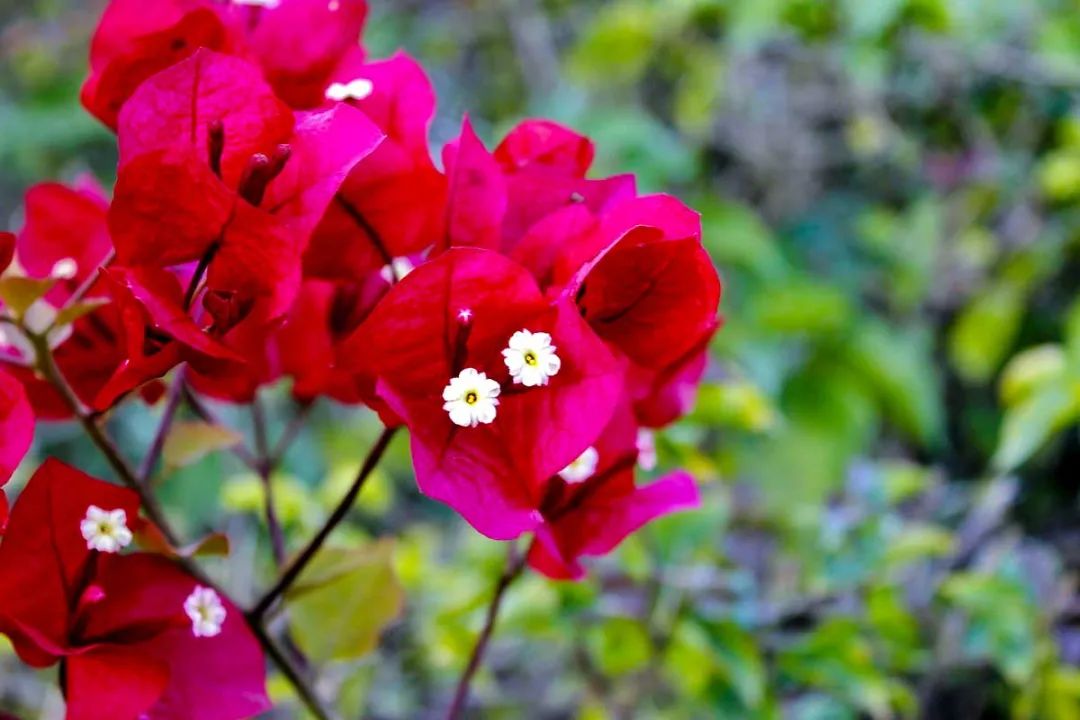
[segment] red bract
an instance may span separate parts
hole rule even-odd
[[[146,553],[116,554],[131,538],[127,525],[138,521],[138,499],[134,492],[104,483],[52,459],[39,468],[14,506],[0,550],[0,631],[9,637],[22,661],[37,668],[64,662],[65,692],[70,720],[230,720],[249,717],[268,708],[262,654],[239,609],[217,597],[224,615],[213,629],[197,625],[185,607],[199,583],[170,560]]]
[[[607,554],[629,535],[651,520],[676,511],[698,507],[700,500],[693,479],[685,472],[676,472],[641,487],[635,486],[634,475],[639,455],[638,430],[629,407],[620,408],[600,438],[576,460],[549,481],[541,508],[545,523],[537,529],[528,557],[530,565],[539,572],[556,579],[579,579],[586,573],[579,561],[580,556],[597,556]]]
[[[152,268],[127,269],[119,268],[105,271],[106,285],[121,319],[125,359],[95,400],[96,409],[107,409],[121,396],[150,380],[161,377],[178,364],[185,361],[196,367],[215,367],[226,363],[243,364],[244,359],[204,332],[186,313],[183,306],[183,292],[179,280],[168,271]]]
[[[585,178],[595,152],[590,140],[552,122],[528,121],[515,128],[492,154],[487,151],[466,121],[461,137],[446,148],[444,155],[450,182],[446,233],[440,248],[466,245],[498,249],[530,270],[547,294],[572,298],[595,331],[629,361],[629,392],[639,407],[639,419],[651,425],[664,425],[687,411],[704,368],[706,344],[718,327],[719,279],[701,243],[700,216],[675,199],[664,195],[635,197],[633,178],[621,176],[599,181]]]
[[[341,357],[346,351],[343,345],[390,287],[385,279],[376,273],[368,276],[367,281],[359,283],[337,283],[315,280],[305,281],[298,301],[273,341],[281,359],[283,373],[294,378],[293,393],[299,400],[309,401],[324,395],[346,404],[369,403],[373,400],[374,378],[344,369],[348,359]]]
[[[329,77],[347,52],[358,50],[357,44],[368,12],[365,0],[277,0],[272,2],[227,4],[226,14],[238,35],[242,36],[250,54],[259,64],[278,96],[296,108],[310,108],[321,104]]]
[[[28,450],[33,438],[35,416],[21,383],[4,371],[0,369],[0,486],[4,485],[18,466]]]
[[[37,301],[27,312],[24,322],[41,333],[52,322],[57,312],[86,281],[91,280],[112,249],[106,223],[107,203],[101,190],[92,179],[82,178],[73,188],[51,182],[35,186],[26,193],[25,224],[17,236],[16,270],[38,279],[52,278],[55,285],[45,298]],[[54,331],[50,336],[57,364],[80,399],[89,404],[123,358],[123,350],[117,342],[119,323],[113,308],[105,307],[79,319],[70,328]],[[0,361],[25,387],[36,414],[42,418],[59,419],[71,416],[70,408],[52,386],[25,366],[34,360],[29,341],[15,328],[0,325]],[[87,297],[100,298],[101,288],[96,284],[86,293]]]
[[[57,277],[57,287],[49,297],[57,303],[63,302],[73,291],[94,274],[113,249],[106,222],[108,203],[104,192],[92,177],[84,176],[72,187],[50,182],[33,186],[26,193],[24,199],[25,223],[17,238],[17,255],[19,264],[28,276],[38,278]]]
[[[633,197],[636,185],[633,176],[623,175],[594,180],[585,177],[593,152],[591,141],[550,121],[526,121],[511,132],[493,155],[482,145],[467,119],[459,138],[445,147],[443,155],[449,182],[446,234],[440,248],[463,245],[499,249],[510,255],[530,228],[551,214],[579,205],[597,214],[615,202]]]
[[[213,3],[202,0],[160,0],[150,3],[139,0],[111,0],[102,17],[91,43],[90,52],[90,75],[82,88],[81,99],[87,110],[115,130],[119,110],[140,84],[150,76],[189,56],[200,47],[224,51],[234,44],[226,24],[216,11]]]
[[[454,249],[416,269],[387,294],[345,347],[356,366],[378,377],[377,392],[411,429],[414,466],[421,491],[456,508],[477,530],[495,539],[512,538],[539,525],[543,484],[593,442],[610,418],[621,383],[621,371],[602,342],[588,329],[571,302],[548,303],[526,270],[494,252],[474,249]],[[553,348],[537,348],[530,369],[541,368],[553,349],[559,366],[529,386],[513,380],[506,352],[514,349],[514,335],[519,332],[546,333]],[[479,382],[481,388],[463,387],[460,383]],[[471,416],[475,426],[460,427]],[[455,389],[461,392],[456,403],[451,400]],[[487,376],[481,383],[475,373]]]
[[[205,305],[213,316],[219,333],[229,329],[249,314],[268,319],[284,314],[295,296],[300,282],[300,257],[311,234],[349,170],[378,145],[383,135],[357,110],[340,106],[325,112],[293,115],[276,98],[251,64],[208,51],[201,51],[146,81],[126,105],[120,119],[121,166],[109,221],[121,264],[164,267],[198,260],[209,261]]]
[[[428,129],[435,110],[435,95],[429,79],[417,62],[402,52],[388,59],[367,63],[356,50],[336,70],[326,96],[359,108],[387,134],[383,143],[350,173],[319,226],[304,257],[304,275],[352,281],[390,263],[395,258],[413,254],[433,245],[440,233],[445,205],[446,179],[434,167],[428,145]]]
[[[256,63],[276,94],[295,108],[310,108],[320,105],[329,76],[345,54],[356,47],[366,14],[366,3],[362,0],[285,0],[263,3],[222,2],[215,0],[159,0],[149,4],[136,0],[112,0],[101,20],[90,47],[91,73],[80,94],[85,108],[115,130],[119,111],[144,80],[203,48],[238,55]]]
[[[604,214],[589,240],[567,245],[555,264],[555,278],[576,269],[564,292],[575,299],[589,325],[613,347],[630,360],[631,397],[642,406],[640,420],[654,426],[669,422],[688,410],[697,383],[704,369],[707,344],[719,326],[717,315],[721,292],[719,277],[700,241],[700,221],[697,215],[669,196],[649,196],[621,203]],[[581,264],[579,248],[601,248],[592,259]]]
[[[7,232],[0,232],[0,273],[3,273],[10,265],[14,257],[16,246],[16,237],[13,233]]]
[[[228,334],[224,340],[230,349],[247,360],[244,364],[217,365],[204,372],[194,366],[190,375],[193,386],[203,393],[221,400],[238,403],[251,402],[258,388],[284,377],[293,378],[292,393],[299,402],[310,402],[323,395],[346,404],[364,403],[375,407],[389,424],[398,423],[394,416],[374,395],[374,378],[368,373],[348,368],[356,363],[344,357],[346,340],[391,286],[382,272],[372,272],[361,282],[305,280],[296,301],[280,325],[260,327],[244,322]]]

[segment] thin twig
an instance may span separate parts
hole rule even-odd
[[[181,365],[178,369],[169,390],[163,414],[152,442],[139,468],[137,477],[141,485],[147,485],[150,481],[156,465],[162,454],[167,437],[171,429],[183,397],[183,389],[186,377],[186,365]]]
[[[284,532],[276,511],[276,503],[273,489],[272,476],[276,465],[269,456],[269,447],[265,414],[257,393],[250,406],[253,424],[258,472],[264,491],[264,514],[271,543],[271,548],[276,567],[279,568],[284,564],[287,554]]]
[[[314,402],[303,402],[297,404],[296,412],[286,427],[270,455],[269,460],[275,468],[279,465],[303,428],[314,406]]]
[[[204,422],[213,425],[223,425],[218,418],[202,401],[194,392],[189,385],[185,384],[182,389],[184,401],[196,416]],[[229,449],[231,453],[235,456],[246,466],[255,473],[259,473],[260,469],[258,459],[242,444],[238,444]]]
[[[149,517],[159,528],[173,546],[179,546],[178,538],[166,519],[164,512],[152,494],[148,493],[139,481],[138,477],[112,441],[95,421],[62,374],[56,362],[46,337],[41,335],[23,330],[34,346],[40,372],[56,389],[93,442],[100,450],[123,484],[138,493],[144,509]]]
[[[498,616],[506,591],[521,575],[525,567],[527,554],[518,552],[514,544],[510,544],[508,550],[507,564],[497,583],[494,594],[488,609],[484,627],[478,637],[467,666],[458,683],[453,701],[446,716],[447,720],[458,720],[464,711],[467,703],[472,681],[479,668],[494,630]]]
[[[347,515],[366,482],[380,461],[395,433],[397,428],[385,428],[368,453],[352,485],[316,535],[285,569],[277,582],[256,604],[249,614],[250,618],[257,619],[264,617],[269,610],[288,590],[322,547],[332,532]]]

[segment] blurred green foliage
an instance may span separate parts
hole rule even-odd
[[[707,246],[724,275],[726,328],[715,339],[713,363],[693,416],[658,438],[662,467],[685,465],[704,483],[705,508],[658,522],[599,563],[584,584],[554,584],[533,576],[514,587],[475,693],[484,717],[671,718],[1080,718],[1080,503],[1080,5],[1074,0],[466,0],[374,2],[367,42],[375,56],[403,46],[425,62],[440,92],[434,142],[452,138],[466,109],[490,142],[524,115],[548,115],[592,134],[598,145],[598,173],[634,171],[645,190],[675,192],[702,212]],[[342,601],[313,594],[297,612],[313,649],[333,662],[328,678],[351,717],[437,717],[478,631],[504,553],[413,489],[405,444],[399,441],[325,563]],[[91,169],[108,182],[114,157],[111,138],[76,108],[86,43],[100,2],[37,0],[3,12],[0,89],[0,211],[16,220],[20,193],[31,182]],[[191,532],[224,527],[233,539],[231,558],[216,568],[237,589],[271,575],[268,548],[258,529],[263,487],[230,458],[216,452],[172,473],[160,490]],[[377,426],[372,417],[322,405],[273,484],[292,546],[309,537],[346,486]],[[89,470],[104,469],[73,432],[56,427],[39,440],[39,451],[77,458]],[[35,707],[58,700],[45,683],[11,684],[0,678],[0,706]],[[113,426],[132,448],[149,442],[151,411],[131,407]],[[386,575],[391,558],[398,579],[382,581],[370,615],[354,599],[372,591],[364,579]],[[187,461],[205,454],[197,436],[177,446]],[[247,430],[248,419],[222,408],[231,425]],[[270,397],[280,417],[291,411],[279,392]],[[387,621],[378,650],[361,654]],[[406,599],[398,617],[398,581]]]

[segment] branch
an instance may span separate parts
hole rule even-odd
[[[149,448],[139,468],[137,476],[140,485],[148,485],[158,461],[162,454],[167,437],[171,429],[181,402],[186,378],[186,365],[180,365],[169,391],[164,411],[157,430]]]
[[[347,515],[367,480],[379,463],[396,431],[396,428],[385,428],[370,450],[353,484],[316,535],[286,568],[277,582],[257,603],[248,616],[254,620],[261,619],[276,602],[283,596],[322,547],[331,533]]]
[[[144,510],[174,547],[179,546],[178,537],[167,521],[163,510],[157,502],[155,497],[142,486],[135,472],[129,465],[113,442],[95,421],[64,377],[56,363],[46,336],[24,330],[35,349],[39,370],[48,382],[56,389],[93,442],[100,450],[123,484],[138,494]]]
[[[314,405],[312,401],[297,402],[297,410],[268,458],[274,467],[278,466],[291,446],[298,436],[309,416]]]
[[[190,386],[185,383],[182,389],[184,401],[197,417],[208,424],[222,426],[224,425],[219,419],[202,401],[192,390]],[[243,444],[238,444],[229,449],[246,467],[258,474],[260,470],[259,462]]]
[[[488,609],[484,627],[479,635],[468,664],[458,684],[452,704],[446,716],[447,720],[458,720],[464,711],[468,698],[472,681],[481,663],[494,630],[503,599],[507,590],[521,575],[525,567],[527,554],[517,552],[515,544],[511,544],[508,549],[507,564],[496,586],[494,595]]]
[[[251,405],[251,410],[254,432],[258,472],[264,491],[264,513],[271,544],[271,548],[276,567],[280,568],[286,560],[286,546],[284,533],[276,511],[276,506],[273,489],[272,476],[276,464],[271,458],[269,449],[265,415],[262,404],[256,394]]]

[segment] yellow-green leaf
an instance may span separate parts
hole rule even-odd
[[[324,548],[305,570],[286,598],[298,644],[306,654],[317,661],[348,660],[361,657],[375,648],[382,630],[397,617],[403,607],[404,593],[393,569],[393,543],[389,539],[349,549]]]
[[[36,279],[19,276],[10,276],[0,279],[0,300],[14,312],[16,316],[21,318],[33,303],[42,298],[55,284],[56,280],[51,278],[45,279]]]
[[[109,304],[109,301],[104,299],[90,299],[65,307],[59,311],[53,323],[53,327],[58,328],[62,328],[75,322],[85,316],[104,306]]]
[[[196,462],[212,452],[233,447],[242,441],[242,436],[228,428],[199,421],[177,422],[168,434],[163,450],[163,458],[166,465],[173,468],[182,467]]]

